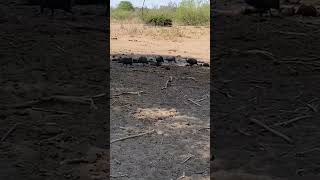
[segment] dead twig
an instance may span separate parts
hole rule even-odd
[[[191,154],[190,154],[189,155],[185,160],[180,163],[183,164],[185,163],[193,157],[195,156]]]
[[[301,116],[293,118],[287,121],[274,124],[273,126],[280,126],[287,125],[300,120],[303,119],[313,117],[310,115],[303,115],[305,116]]]
[[[272,32],[281,34],[286,35],[302,36],[308,36],[308,34],[304,33],[293,32],[279,31],[272,31]]]
[[[296,153],[296,154],[301,156],[302,155],[307,154],[305,153],[310,153],[316,151],[320,151],[320,148],[315,148],[301,152]]]
[[[153,133],[155,131],[153,130],[151,131],[150,131],[142,133],[135,135],[133,135],[121,138],[113,140],[110,142],[113,143],[118,141],[122,141],[128,139],[142,136]]]
[[[14,131],[19,123],[17,123],[13,125],[4,135],[1,139],[1,142],[4,142],[9,135]]]
[[[318,106],[312,103],[308,104],[310,103],[306,103],[306,106],[309,108],[314,112],[318,112]]]
[[[201,105],[193,100],[189,98],[187,100],[200,107],[201,107]]]
[[[56,48],[64,53],[66,52],[63,48],[58,45],[56,45]]]
[[[274,61],[278,61],[273,54],[269,52],[264,50],[254,49],[253,50],[249,50],[242,52],[239,53],[247,55],[253,55],[251,54],[256,55],[263,55],[265,57],[270,59]]]
[[[287,136],[278,131],[275,130],[271,128],[262,122],[256,119],[252,118],[250,118],[250,121],[264,128],[269,131],[275,135],[276,135],[282,138],[288,142],[291,143],[293,143],[293,140]]]
[[[136,95],[141,96],[141,93],[143,93],[143,91],[138,91],[134,92],[123,92],[112,96],[116,96],[127,95]]]
[[[42,102],[49,101],[58,101],[70,103],[74,103],[89,104],[91,108],[97,109],[97,108],[94,103],[92,98],[86,97],[69,96],[57,95],[56,96],[52,96],[43,98],[41,98],[38,100],[27,101],[27,102],[15,104],[13,105],[7,105],[0,107],[0,109],[19,108],[28,108],[34,105],[38,104]]]
[[[171,85],[168,83],[171,83],[173,79],[171,75],[168,80],[166,82],[164,87],[162,87],[162,91],[163,89],[167,89],[168,85]]]
[[[32,110],[37,111],[48,112],[60,114],[67,114],[72,115],[75,113],[63,111],[51,110],[40,108],[31,108]]]
[[[61,162],[60,161],[60,165],[67,164],[75,164],[86,163],[90,162],[88,160],[81,158],[79,159],[75,159],[65,160]]]
[[[232,97],[228,92],[225,92],[219,89],[215,88],[212,89],[224,95],[229,98],[233,98]]]
[[[320,66],[320,64],[318,63],[311,62],[297,61],[279,61],[279,63],[282,63],[291,64],[289,63],[293,64],[308,65],[318,67],[316,66]]]
[[[130,177],[126,174],[118,174],[120,175],[115,176],[117,175],[110,175],[111,178],[115,178],[124,177]]]

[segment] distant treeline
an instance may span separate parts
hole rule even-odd
[[[111,8],[111,18],[117,20],[130,20],[137,19],[143,22],[148,23],[151,21],[157,20],[162,21],[166,21],[170,20],[176,24],[183,25],[209,25],[210,21],[210,4],[208,0],[201,0],[203,1],[195,0],[183,0],[178,4],[170,3],[166,6],[161,6],[157,8],[143,8],[143,14],[142,11],[142,7],[133,7],[129,1],[121,1],[117,8]]]

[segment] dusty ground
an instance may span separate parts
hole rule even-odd
[[[201,60],[210,63],[210,28],[202,26],[198,27],[186,26],[160,27],[148,26],[142,24],[134,21],[128,22],[116,22],[112,21],[110,28],[111,33],[110,37],[111,49],[110,49],[112,54],[117,53],[121,53],[128,54],[126,53],[152,54],[159,55],[188,56],[200,59]]]
[[[209,78],[210,72],[209,67],[196,66],[190,67],[180,66],[176,63],[159,66],[135,64],[126,66],[115,61],[111,61],[111,136],[111,177],[119,179],[193,179],[206,180],[210,179],[209,174],[210,146],[209,142],[210,136],[209,121],[210,117],[209,104],[210,106],[209,87],[210,82]],[[193,57],[203,61],[209,62],[209,28],[201,27],[182,27],[158,28],[136,24],[125,24],[111,23],[111,53],[115,54],[154,55],[167,55]],[[137,135],[147,132],[152,132],[135,138],[112,142],[120,138]],[[166,89],[162,89],[171,76],[173,80]],[[136,94],[126,94],[127,92],[136,93],[141,91],[140,95]],[[193,32],[194,36],[190,37]]]
[[[319,163],[320,152],[319,148],[320,128],[318,112],[320,86],[319,57],[320,44],[318,40],[320,36],[319,29],[320,21],[319,17],[314,18],[297,16],[289,17],[263,17],[264,21],[259,21],[259,17],[254,15],[247,16],[241,15],[218,15],[214,18],[216,31],[215,57],[213,62],[214,72],[211,78],[213,85],[213,103],[211,107],[211,123],[214,127],[211,136],[213,137],[212,148],[215,155],[211,170],[212,176],[218,179],[302,179],[319,179],[320,174]],[[241,8],[244,4],[240,1],[217,1],[217,9],[229,10],[236,7]],[[255,123],[254,118],[290,138],[289,141],[269,131]],[[244,52],[257,49],[273,53],[274,59],[255,51]],[[288,120],[288,124],[277,124]]]
[[[66,179],[106,179],[108,172],[108,145],[106,140],[109,133],[107,127],[108,105],[105,96],[93,97],[94,103],[97,109],[91,108],[87,101],[83,103],[75,101],[67,102],[50,100],[22,105],[22,103],[55,95],[70,96],[92,96],[107,92],[106,44],[104,8],[95,6],[75,6],[76,21],[72,21],[70,16],[58,10],[54,19],[50,19],[50,11],[47,16],[39,16],[39,6],[23,6],[20,1],[4,1],[0,2],[1,26],[0,57],[1,61],[0,80],[0,135],[1,139],[0,146],[0,179],[55,179],[59,180]],[[7,131],[14,127],[16,128],[6,136]],[[79,161],[69,161],[77,158]],[[14,108],[15,104],[21,104]]]

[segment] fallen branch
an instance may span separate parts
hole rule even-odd
[[[317,105],[315,105],[311,103],[312,104],[306,103],[306,106],[312,110],[314,112],[318,112],[318,110]]]
[[[275,130],[271,128],[262,122],[257,120],[253,118],[250,118],[250,121],[264,128],[269,131],[275,135],[276,135],[284,139],[285,140],[290,143],[293,143],[293,140],[287,136],[278,131]]]
[[[60,161],[60,165],[67,164],[75,164],[86,163],[90,162],[88,160],[81,158],[79,159],[75,159],[65,160],[61,162]]]
[[[232,97],[228,92],[225,92],[219,89],[215,88],[212,89],[224,95],[229,98],[233,98]]]
[[[189,98],[188,97],[188,101],[189,101],[200,107],[201,107],[201,105],[193,100]]]
[[[171,83],[173,79],[171,75],[168,80],[166,82],[164,87],[162,87],[162,91],[163,89],[167,89],[167,88],[169,84],[170,83]]]
[[[253,55],[251,54],[255,55],[259,54],[257,55],[263,55],[263,56],[268,58],[274,61],[278,61],[273,54],[267,51],[263,50],[253,49],[254,50],[249,50],[242,52],[239,53],[247,55]]]
[[[85,97],[69,96],[55,95],[57,96],[53,96],[42,98],[41,98],[38,100],[27,101],[27,102],[10,105],[1,106],[0,109],[19,108],[28,108],[34,105],[38,104],[42,102],[49,101],[58,101],[70,103],[74,103],[89,104],[91,108],[97,109],[97,108],[94,103],[92,98]]]
[[[297,155],[301,155],[300,156],[305,154],[308,153],[316,151],[320,151],[320,148],[315,148],[301,152],[296,153]]]
[[[149,134],[154,132],[154,130],[150,131],[142,133],[135,135],[133,135],[121,138],[113,140],[110,142],[113,143],[119,141],[121,141],[132,138],[138,137]]]
[[[140,96],[142,92],[143,94],[143,91],[142,91],[138,91],[134,92],[123,92],[112,96],[128,95],[136,95]]]
[[[118,174],[120,175],[115,176],[117,175],[110,175],[111,178],[126,177],[130,177],[126,174]]]
[[[191,154],[190,154],[189,155],[185,160],[180,163],[183,164],[185,163],[193,157],[195,156]]]
[[[14,131],[19,123],[17,123],[13,125],[4,135],[1,139],[1,142],[5,141],[8,136]]]
[[[310,36],[308,34],[304,33],[292,32],[278,31],[272,31],[272,32],[286,35],[302,36]]]
[[[285,63],[290,64],[288,63],[294,64],[307,65],[316,66],[320,66],[320,64],[318,63],[309,62],[299,61],[278,61],[281,63]]]
[[[287,125],[300,120],[303,119],[308,118],[313,116],[309,115],[303,115],[305,116],[301,116],[293,118],[287,121],[274,124],[273,126],[280,126]]]
[[[37,111],[48,112],[60,114],[67,114],[72,115],[75,113],[63,111],[51,110],[39,108],[31,108],[32,110]]]

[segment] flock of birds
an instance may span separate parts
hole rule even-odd
[[[133,65],[133,63],[148,64],[154,64],[152,65],[160,66],[166,61],[169,63],[177,63],[177,60],[175,56],[164,57],[159,55],[149,58],[145,57],[147,56],[143,56],[135,57],[137,58],[127,56],[123,54],[124,55],[120,56],[113,55],[111,59],[113,60],[111,61],[118,61],[116,62],[121,63],[124,65]],[[188,66],[198,65],[198,60],[194,58],[187,58],[185,60]],[[209,67],[209,64],[207,63],[203,63],[202,66]]]

